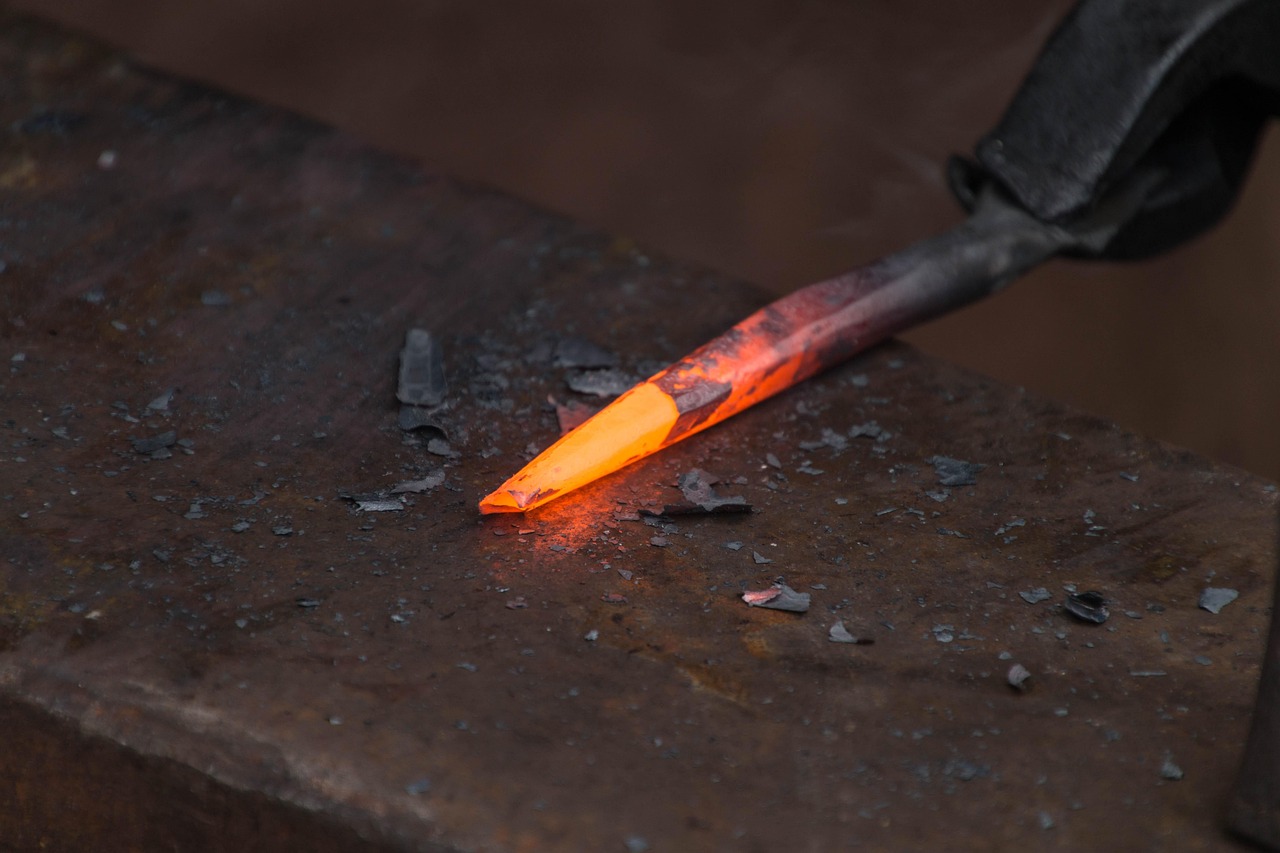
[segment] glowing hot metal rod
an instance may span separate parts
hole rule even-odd
[[[988,191],[967,220],[952,230],[845,275],[798,290],[761,309],[721,335],[629,391],[562,438],[479,503],[482,513],[521,512],[530,510],[671,445],[840,362],[903,329],[990,294],[1032,266],[1080,240],[1075,232],[1040,222]]]

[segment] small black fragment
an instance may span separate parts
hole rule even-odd
[[[321,603],[319,599],[308,597],[300,597],[295,600],[296,605],[301,608],[308,609],[319,607]]]
[[[357,511],[370,512],[376,512],[399,511],[404,509],[405,505],[399,498],[387,496],[386,492],[356,493],[343,491],[338,493],[339,498],[351,502]],[[399,491],[393,491],[392,494],[402,494],[416,489],[403,489]],[[410,482],[402,485],[406,485],[415,487],[420,483]]]
[[[1102,594],[1096,591],[1088,591],[1069,594],[1063,608],[1073,616],[1082,621],[1095,624],[1103,624],[1109,617],[1109,611],[1105,605],[1107,601]]]
[[[561,367],[595,369],[617,367],[619,359],[617,355],[604,349],[585,339],[574,337],[565,337],[557,342],[554,355],[556,365]]]
[[[443,401],[447,390],[443,352],[438,338],[426,330],[414,328],[407,331],[405,344],[400,355],[400,366],[397,398],[403,403],[415,406],[432,407],[439,406]]]
[[[986,468],[986,464],[969,462],[939,455],[935,455],[926,460],[933,465],[940,485],[947,486],[953,486],[976,485],[976,474]]]
[[[714,503],[700,504],[687,503],[669,504],[664,506],[661,512],[661,516],[672,517],[695,515],[724,514],[748,514],[753,512],[753,505],[740,498],[734,498],[716,499]]]
[[[171,447],[177,442],[176,432],[171,430],[154,436],[142,438],[130,438],[130,442],[135,452],[144,455],[152,454],[159,450]]]
[[[432,411],[424,407],[409,405],[402,405],[399,412],[398,421],[399,428],[406,432],[423,432],[430,438],[448,439],[447,431],[441,422]]]

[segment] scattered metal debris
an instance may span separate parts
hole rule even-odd
[[[385,498],[373,498],[371,499],[356,499],[355,502],[357,510],[365,512],[378,512],[399,511],[404,509],[405,505],[399,499]]]
[[[523,596],[516,596],[506,601],[505,605],[507,609],[515,610],[524,609],[528,607],[527,599]]]
[[[1094,591],[1070,593],[1064,605],[1065,611],[1081,621],[1100,625],[1108,620],[1110,614],[1106,604],[1106,599],[1100,592]]]
[[[313,609],[318,607],[322,604],[321,600],[311,597],[300,597],[295,600],[296,605],[301,608],[308,609]]]
[[[1028,604],[1037,604],[1050,599],[1054,596],[1046,587],[1040,587],[1031,590],[1021,591],[1017,594]]]
[[[810,593],[797,592],[785,584],[776,583],[770,588],[765,590],[751,591],[745,591],[741,597],[744,602],[753,607],[760,607],[791,612],[803,613],[808,611],[811,601]]]
[[[1171,781],[1181,781],[1184,777],[1184,771],[1174,761],[1171,755],[1166,754],[1160,770],[1161,778]]]
[[[989,766],[972,761],[959,756],[955,756],[948,759],[942,769],[943,775],[949,778],[953,778],[963,782],[967,782],[990,775],[990,770]]]
[[[953,642],[955,638],[955,631],[954,626],[947,624],[938,624],[931,629],[937,642],[945,644]]]
[[[829,641],[834,643],[868,645],[875,643],[874,639],[855,636],[848,631],[843,621],[837,621],[829,627],[828,637]]]
[[[609,592],[602,595],[601,600],[606,603],[618,604],[627,603],[628,600],[626,596],[618,593]]]
[[[1029,670],[1020,664],[1015,663],[1009,669],[1006,676],[1007,682],[1011,687],[1021,692],[1026,692],[1030,687],[1028,681],[1032,676]]]
[[[679,530],[678,526],[661,514],[650,510],[641,509],[640,512],[641,519],[645,525],[659,529],[664,533],[671,534],[677,533]]]
[[[752,556],[754,562],[759,565],[768,564],[774,561],[770,558],[766,557],[753,549]]]
[[[879,425],[876,421],[870,421],[865,423],[853,426],[847,432],[848,437],[854,439],[862,437],[869,438],[881,443],[892,437],[892,434]]]
[[[809,451],[827,448],[839,451],[848,448],[848,442],[846,437],[829,428],[823,428],[820,439],[813,441],[801,441],[798,446],[803,450]]]
[[[429,491],[443,484],[446,478],[444,470],[438,470],[419,480],[402,481],[390,490],[390,494],[394,495],[410,493],[421,493]]]
[[[935,454],[926,461],[933,465],[940,485],[947,486],[955,486],[976,485],[976,474],[988,467],[981,463],[973,463]]]
[[[177,389],[171,388],[166,391],[149,402],[146,408],[151,411],[156,412],[160,412],[167,411]]]
[[[696,468],[679,476],[678,485],[686,499],[685,503],[665,505],[659,515],[670,516],[714,514],[736,514],[752,512],[753,507],[743,496],[719,496],[712,485],[723,482],[720,478],[701,469]]]
[[[993,535],[1000,537],[1012,529],[1025,526],[1027,522],[1024,518],[1019,517],[1015,517],[997,529]]]
[[[1198,607],[1216,615],[1221,612],[1223,608],[1237,599],[1239,595],[1237,590],[1229,588],[1218,588],[1208,587],[1203,590],[1199,598]]]
[[[615,397],[627,391],[637,383],[636,377],[619,369],[604,369],[600,370],[583,370],[570,374],[566,380],[567,387],[576,392],[604,398]]]
[[[171,447],[177,443],[177,436],[175,431],[170,430],[154,436],[142,438],[129,438],[130,442],[135,452],[142,455],[151,455]]]
[[[443,402],[447,389],[442,348],[437,337],[424,329],[413,328],[408,330],[404,346],[400,354],[400,365],[397,398],[404,404],[429,408],[438,406]]]
[[[556,365],[560,367],[591,369],[616,368],[619,360],[616,354],[606,350],[585,339],[574,337],[566,337],[559,340],[556,345],[554,355]]]

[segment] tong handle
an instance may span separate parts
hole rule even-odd
[[[970,210],[982,186],[992,184],[1042,222],[1066,225],[1087,214],[1140,175],[1151,187],[1144,202],[1105,245],[1077,248],[1076,254],[1117,258],[1143,257],[1165,251],[1208,228],[1224,215],[1237,196],[1267,117],[1280,112],[1280,3],[1275,0],[1082,0],[1055,30],[1000,122],[976,146],[976,161],[953,159],[949,172],[953,191]]]

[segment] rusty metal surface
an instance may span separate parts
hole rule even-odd
[[[4,844],[76,849],[108,837],[123,848],[278,849],[284,837],[336,848],[531,850],[864,849],[1231,849],[1219,826],[1257,680],[1269,602],[1274,486],[892,344],[527,518],[479,518],[474,502],[557,434],[554,397],[572,397],[552,356],[557,337],[586,336],[638,373],[678,356],[766,301],[756,288],[666,261],[493,193],[457,185],[290,116],[147,75],[64,35],[9,19],[0,43],[0,294],[4,371],[0,378],[0,706],[9,728],[0,777],[15,795],[0,798]],[[446,448],[397,427],[396,356],[413,325],[442,335],[449,376]],[[676,476],[698,465],[726,478],[757,507],[753,515],[680,519],[666,530],[629,518],[677,499]],[[444,482],[392,512],[362,512],[342,497],[444,472]],[[747,607],[739,597],[780,577],[814,602],[804,615]],[[1068,584],[1104,592],[1112,615],[1103,626],[1080,623],[1060,610]],[[974,484],[943,488],[929,459],[937,454],[985,464]],[[1240,597],[1215,616],[1195,606],[1205,586],[1236,588]],[[153,459],[130,441],[171,432],[175,441]],[[837,619],[875,645],[829,643]],[[1005,683],[1014,662],[1034,674],[1025,694]],[[1019,594],[1041,586],[1053,597],[1032,605]],[[882,438],[847,436],[874,420]]]

